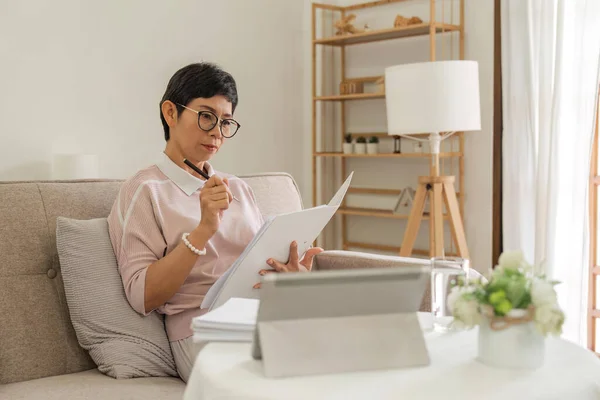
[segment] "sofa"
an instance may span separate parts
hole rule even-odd
[[[87,352],[79,345],[75,331],[71,323],[56,246],[56,220],[60,215],[78,220],[107,217],[121,184],[120,180],[80,180],[76,181],[42,181],[0,182],[0,311],[2,318],[0,329],[0,399],[181,399],[185,384],[177,377],[157,377],[126,379],[114,379],[100,373]],[[243,176],[253,189],[261,211],[266,215],[295,211],[303,208],[297,185],[291,176],[283,173]],[[327,251],[316,257],[314,269],[351,268],[402,265],[428,264],[424,260],[392,258],[351,252]],[[425,293],[421,310],[428,310],[429,293]]]

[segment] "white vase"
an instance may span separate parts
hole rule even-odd
[[[365,154],[366,152],[366,143],[355,143],[354,148],[354,153],[357,154]]]
[[[488,320],[479,325],[478,352],[478,360],[486,365],[494,367],[513,369],[536,369],[542,366],[544,361],[545,343],[545,338],[536,330],[533,322],[522,323],[514,325],[502,330],[491,330]]]
[[[351,154],[353,151],[353,143],[348,143],[344,142],[343,145],[343,153],[346,154]]]
[[[367,143],[367,154],[377,154],[378,152],[378,143]]]

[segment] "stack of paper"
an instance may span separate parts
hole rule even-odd
[[[232,342],[252,342],[259,304],[259,300],[255,299],[231,298],[223,305],[210,311],[203,315],[196,317],[192,320],[192,328],[194,332],[194,342],[218,341]]]

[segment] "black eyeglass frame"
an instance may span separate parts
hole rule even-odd
[[[197,123],[199,128],[206,132],[210,132],[218,124],[221,135],[226,138],[232,138],[238,132],[241,127],[241,124],[235,120],[231,118],[222,119],[217,116],[214,112],[207,110],[200,110],[200,111],[192,109],[186,106],[179,103],[175,103],[184,108],[197,114],[198,116]],[[216,121],[210,128],[211,129],[206,129],[202,128],[200,121],[201,116],[203,113],[207,113],[215,117]],[[225,121],[232,122],[237,126],[236,130],[232,134],[228,136],[224,134],[222,126]]]

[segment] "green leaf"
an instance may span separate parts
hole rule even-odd
[[[499,290],[506,290],[510,281],[510,278],[506,276],[501,276],[496,279],[494,279],[488,284],[486,292],[491,293],[495,292]]]
[[[527,282],[524,278],[520,278],[514,277],[517,278],[512,280],[507,284],[506,295],[507,298],[511,303],[515,307],[522,302],[527,293]]]
[[[524,309],[528,308],[531,304],[532,303],[531,296],[530,292],[528,290],[518,304],[514,304],[514,307],[512,308]]]
[[[509,269],[504,269],[504,273],[506,277],[510,278],[519,274],[521,273],[517,270]]]

